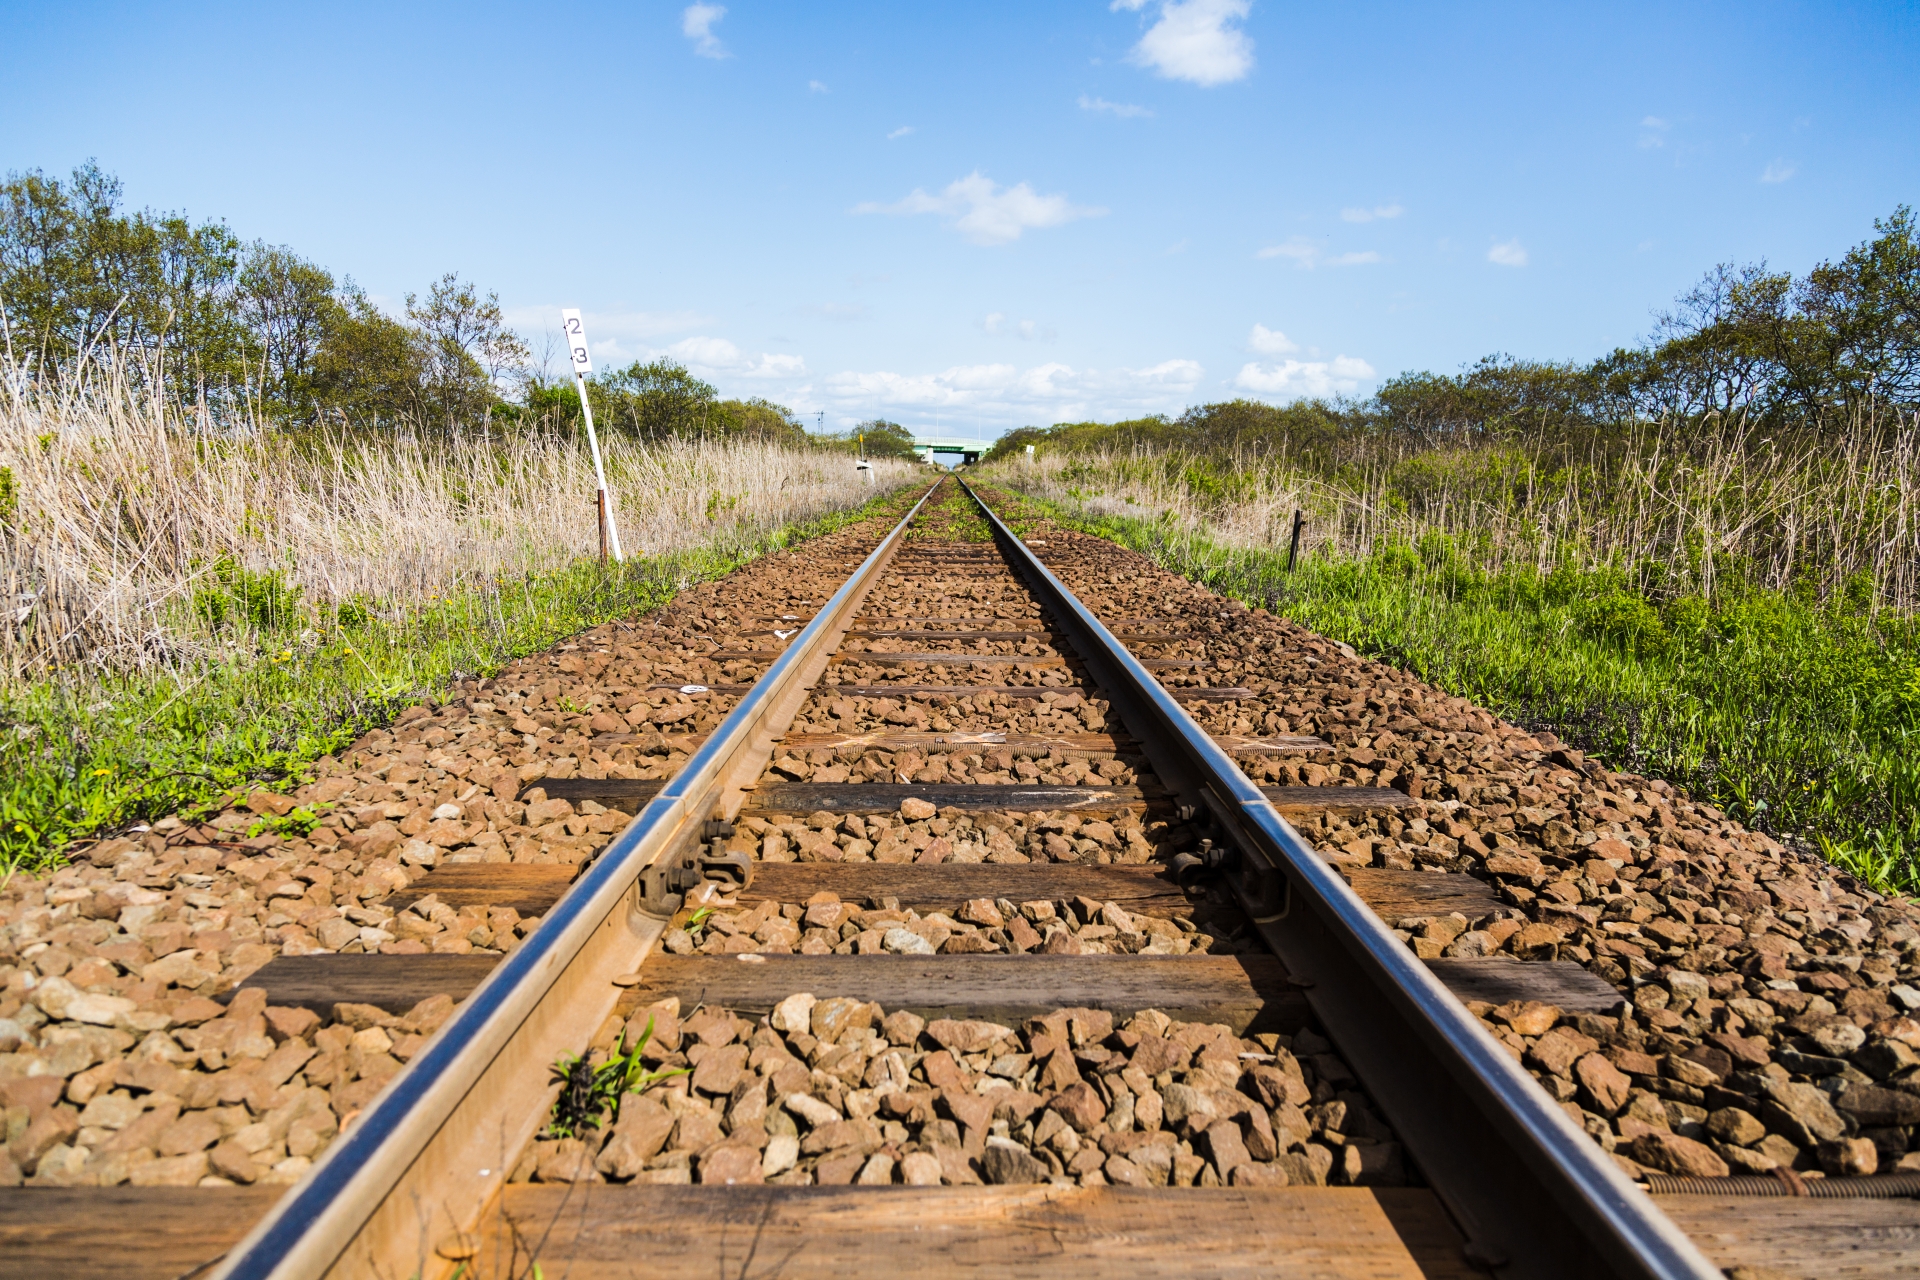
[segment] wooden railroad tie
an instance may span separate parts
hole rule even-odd
[[[1073,786],[1042,784],[789,783],[761,784],[750,793],[741,812],[746,815],[834,813],[882,814],[895,812],[906,799],[924,799],[940,810],[967,812],[1069,811],[1082,816],[1105,816],[1171,802],[1166,792],[1156,785]],[[1393,788],[1328,786],[1308,787],[1262,787],[1263,794],[1284,814],[1385,812],[1406,808],[1418,802]],[[551,799],[589,801],[635,814],[666,785],[662,780],[575,777],[562,779],[539,779],[527,784],[523,791],[539,788]]]
[[[878,698],[908,698],[920,696],[942,696],[953,697],[999,695],[1010,699],[1037,700],[1048,694],[1059,695],[1080,690],[1070,687],[1039,685],[939,685],[904,684],[861,685],[824,683],[814,686],[815,696],[848,696]],[[1243,687],[1183,687],[1169,687],[1166,691],[1178,700],[1225,701],[1249,700],[1257,696],[1253,690]],[[725,695],[746,693],[754,687],[746,684],[717,684],[704,687],[711,693]],[[662,683],[648,686],[648,691],[679,692],[686,682],[672,684]]]
[[[676,983],[668,994],[750,1008],[741,992],[768,994],[773,1002],[802,989],[857,996],[867,989],[861,965],[892,966],[870,997],[892,1007],[956,1009],[1016,1000],[1023,989],[1034,1013],[1077,1004],[1121,1008],[1209,1009],[1202,1021],[1298,1020],[1304,1010],[1277,960],[1269,956],[1046,956],[989,954],[922,957],[848,956],[691,957],[653,956],[644,971],[647,983]],[[1178,913],[1191,909],[1161,868],[1067,864],[810,864],[757,864],[755,884],[741,901],[801,900],[827,888],[849,902],[891,896],[918,909],[951,909],[971,898],[1114,900],[1130,911]],[[463,999],[500,958],[486,955],[366,955],[279,956],[241,984],[263,988],[271,1002],[330,1012],[335,1003],[364,1003],[399,1012],[436,993]],[[1572,1011],[1605,1012],[1618,1006],[1619,993],[1576,963],[1487,959],[1429,961],[1429,969],[1462,1000],[1540,1000]],[[430,893],[449,906],[512,906],[526,915],[542,914],[564,891],[574,868],[534,864],[456,864],[431,872],[395,902],[410,902]],[[1360,868],[1350,872],[1352,887],[1385,918],[1459,910],[1472,918],[1500,905],[1485,883],[1461,875]],[[1070,981],[1047,967],[1065,965],[1080,976]]]
[[[1021,735],[992,731],[939,733],[889,729],[857,733],[787,734],[779,745],[789,751],[828,750],[857,747],[890,750],[978,751],[1005,748],[1028,754],[1049,754],[1054,751],[1105,754],[1136,749],[1131,739],[1112,733]],[[1310,735],[1278,734],[1264,736],[1214,734],[1212,740],[1231,755],[1299,754],[1331,750],[1330,744]],[[593,746],[604,748],[633,743],[662,746],[691,753],[706,741],[706,735],[610,732],[594,736]]]

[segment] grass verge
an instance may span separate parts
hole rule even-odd
[[[324,635],[310,629],[263,632],[256,646],[182,669],[124,674],[74,673],[0,693],[0,876],[49,869],[74,841],[161,815],[215,805],[222,796],[252,784],[279,785],[410,704],[437,698],[460,680],[487,674],[582,630],[659,607],[693,583],[719,577],[770,551],[805,541],[892,508],[897,492],[745,542],[632,559],[618,565],[583,559],[555,571],[451,593],[397,614],[364,614],[337,621]]]
[[[1617,768],[1672,780],[1753,827],[1814,842],[1828,858],[1883,892],[1920,893],[1920,628],[1906,615],[1860,602],[1723,582],[1714,596],[1649,597],[1631,587],[1637,575],[1614,568],[1542,570],[1511,564],[1494,574],[1476,568],[1443,536],[1379,545],[1366,557],[1308,558],[1289,575],[1283,551],[1225,546],[1187,524],[1090,513],[1072,504],[1023,496],[1027,522],[1038,515],[1119,543],[1198,583],[1273,611],[1529,727],[1546,728]]]

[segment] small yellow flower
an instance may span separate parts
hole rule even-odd
[[[108,768],[99,768],[94,770],[92,776],[100,777],[111,776],[112,770]]]

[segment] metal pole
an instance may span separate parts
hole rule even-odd
[[[1296,508],[1293,519],[1290,543],[1286,564],[1286,569],[1290,574],[1295,568],[1304,521],[1304,512]]]
[[[622,562],[623,556],[612,512],[607,500],[607,488],[602,459],[593,422],[585,377],[576,371],[576,385],[580,398],[595,471],[604,540],[610,543],[613,561]]]
[[[597,505],[599,513],[604,557],[609,547],[615,562],[624,561],[611,506],[608,501],[605,473],[592,418],[590,400],[586,377],[592,370],[589,348],[585,337],[582,316],[577,309],[567,308],[562,310],[562,323],[589,440],[597,487]]]

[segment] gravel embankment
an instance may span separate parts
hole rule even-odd
[[[1252,687],[1253,701],[1187,704],[1198,721],[1215,731],[1317,733],[1335,748],[1308,758],[1269,757],[1250,764],[1255,778],[1275,784],[1394,786],[1423,801],[1418,814],[1318,818],[1300,829],[1335,864],[1450,870],[1492,883],[1506,905],[1482,918],[1412,917],[1390,922],[1417,954],[1574,960],[1615,985],[1627,1003],[1619,1018],[1548,1019],[1558,1011],[1533,1008],[1478,1009],[1492,1030],[1603,1147],[1644,1168],[1691,1174],[1764,1171],[1778,1164],[1829,1176],[1920,1169],[1920,1019],[1920,912],[1910,900],[1882,897],[1824,862],[1734,822],[1662,781],[1609,770],[1546,733],[1536,735],[1306,630],[1202,589],[1113,544],[1059,529],[1041,531],[1049,566],[1103,618],[1165,618],[1187,638],[1135,648],[1146,656],[1197,656],[1212,664],[1196,672],[1164,671],[1166,681]]]

